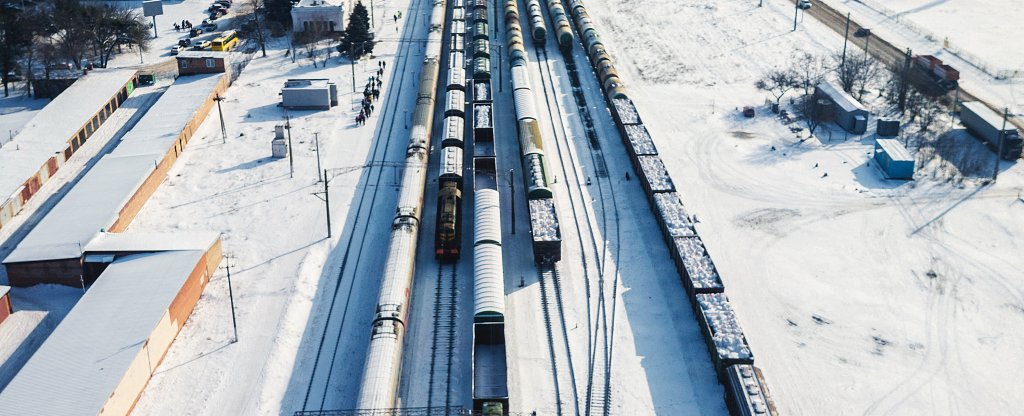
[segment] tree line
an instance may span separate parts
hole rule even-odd
[[[105,67],[114,53],[124,47],[135,47],[148,50],[150,26],[140,12],[99,4],[84,4],[76,0],[59,0],[39,2],[5,0],[0,3],[0,68],[5,96],[9,95],[8,84],[20,76],[28,81],[39,79],[50,79],[53,71],[72,68],[80,70],[87,60],[96,66]]]

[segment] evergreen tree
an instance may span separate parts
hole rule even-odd
[[[8,75],[18,68],[18,59],[23,55],[30,44],[28,25],[20,9],[16,6],[5,4],[0,4],[0,71],[5,97],[9,95],[8,87],[9,79]]]
[[[265,16],[269,21],[279,23],[286,29],[290,28],[292,21],[290,11],[291,13],[292,4],[291,0],[263,0],[263,9],[265,9]],[[254,9],[258,9],[255,6]]]
[[[373,39],[373,35],[370,30],[369,15],[367,9],[360,1],[354,7],[352,12],[349,17],[349,21],[338,48],[339,52],[351,59],[357,59],[366,54],[371,53],[374,46]]]

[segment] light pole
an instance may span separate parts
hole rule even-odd
[[[327,238],[329,239],[332,237],[331,224],[330,208],[329,199],[329,185],[328,172],[327,168],[322,170],[323,180],[323,187],[322,191],[314,192],[313,195],[316,196],[325,202],[325,206],[327,227]]]
[[[233,299],[233,290],[232,286],[230,268],[232,257],[230,256],[225,256],[226,263],[225,264],[225,268],[226,270],[230,304],[233,329],[233,338],[232,343],[238,342],[237,327],[237,323],[235,311],[235,307]]]
[[[844,42],[842,56],[841,61],[840,72],[845,69],[845,65],[847,46],[849,34],[850,16],[850,12],[847,13],[846,24],[844,34]]]
[[[515,210],[515,192],[514,169],[509,169],[509,181],[511,193],[511,234],[515,234],[516,230],[515,219],[516,221]]]
[[[792,31],[796,31],[797,27],[797,20],[799,12],[799,1],[795,1],[795,9],[794,16],[793,27]]]

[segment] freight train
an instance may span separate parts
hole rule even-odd
[[[464,136],[466,110],[466,82],[462,56],[465,52],[464,33],[453,32],[449,33],[449,58],[447,72],[446,99],[441,144],[440,171],[438,175],[439,192],[437,202],[437,210],[435,236],[435,258],[443,262],[456,262],[461,255],[462,223],[462,196],[464,183],[463,166],[465,141]],[[452,28],[464,27],[465,8],[455,3],[452,8]]]
[[[436,98],[446,8],[444,0],[434,0],[432,7],[424,58],[419,76],[419,83],[405,163],[395,215],[390,224],[390,235],[383,274],[380,278],[381,288],[376,305],[360,388],[356,404],[359,409],[390,409],[395,407],[408,319],[418,233],[422,215],[428,156]]]
[[[500,201],[497,183],[497,167],[494,124],[495,113],[490,76],[490,36],[486,31],[489,23],[487,1],[473,1],[471,13],[474,18],[472,77],[467,95],[472,102],[470,112],[473,149],[474,217],[474,306],[472,364],[472,400],[474,414],[493,416],[508,415],[509,408],[507,365],[504,324],[504,285]]]
[[[636,174],[657,220],[699,324],[719,379],[725,387],[727,405],[733,415],[778,415],[760,370],[753,366],[754,357],[725,292],[722,280],[684,207],[675,185],[667,171],[650,134],[640,118],[635,106],[628,96],[612,58],[602,42],[582,0],[567,0],[577,33],[588,57],[597,82],[602,88],[610,110]],[[566,59],[572,59],[571,52],[567,50]]]
[[[523,174],[526,184],[534,257],[536,263],[541,264],[555,263],[561,259],[561,237],[557,214],[552,192],[548,183],[547,169],[533,90],[530,85],[528,74],[528,60],[524,45],[517,4],[514,0],[505,0],[506,37],[518,136],[521,154]],[[571,40],[571,27],[569,35]]]

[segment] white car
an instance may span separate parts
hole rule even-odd
[[[808,9],[812,7],[812,4],[810,0],[799,0],[797,6],[799,8],[804,10]]]
[[[172,55],[177,55],[182,51],[187,50],[187,48],[183,46],[177,45],[173,45],[175,46],[172,46],[170,51]]]

